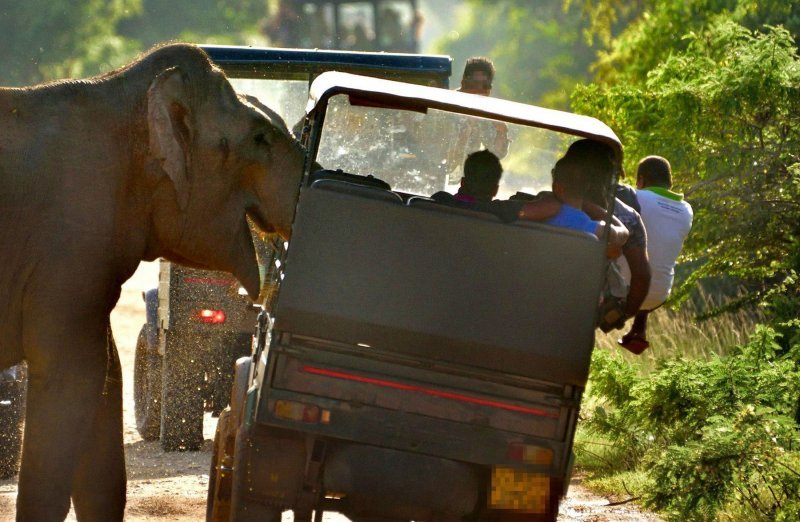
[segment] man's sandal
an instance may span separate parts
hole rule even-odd
[[[643,337],[640,334],[631,332],[631,333],[626,334],[620,339],[617,342],[620,346],[637,355],[641,354],[645,350],[649,347],[649,342]]]

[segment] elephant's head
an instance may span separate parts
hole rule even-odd
[[[212,66],[206,60],[184,61],[159,73],[150,85],[147,94],[147,118],[149,138],[149,169],[155,169],[159,180],[152,227],[162,256],[175,261],[204,268],[229,271],[236,276],[252,297],[259,293],[259,277],[248,217],[261,229],[288,237],[298,195],[304,157],[301,148],[278,115],[253,99],[238,96],[221,71]]]

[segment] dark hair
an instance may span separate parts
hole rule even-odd
[[[498,187],[500,179],[502,175],[503,169],[499,159],[493,152],[484,149],[472,153],[467,156],[464,165],[464,173],[462,189],[467,194],[477,198],[490,199],[494,196]]]
[[[668,160],[660,156],[653,155],[643,158],[639,163],[637,169],[637,176],[642,178],[645,186],[654,186],[663,187],[668,189],[672,187],[672,177],[671,166]]]
[[[565,154],[562,158],[557,161],[553,168],[552,173],[554,183],[558,183],[563,189],[566,195],[576,197],[584,197],[587,190],[587,169],[590,168],[587,161],[581,156]]]
[[[485,73],[490,83],[493,82],[495,70],[493,63],[489,58],[478,56],[476,57],[472,57],[466,60],[462,78],[470,77],[476,72],[480,71]]]
[[[584,174],[584,179],[587,189],[585,195],[592,202],[607,208],[613,195],[610,190],[613,177],[615,173],[616,163],[614,150],[608,144],[589,139],[581,139],[572,143],[566,152],[565,157],[574,157],[580,160],[585,167]]]

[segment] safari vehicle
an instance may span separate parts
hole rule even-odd
[[[501,222],[495,215],[439,204],[427,196],[444,189],[454,192],[461,175],[457,166],[438,168],[463,134],[486,123],[507,125],[511,138],[500,197],[551,187],[550,169],[572,142],[582,137],[601,141],[614,149],[617,165],[621,160],[621,144],[608,126],[592,118],[464,93],[333,72],[320,75],[311,86],[305,132],[308,158],[291,237],[276,275],[279,285],[274,305],[260,314],[253,355],[237,361],[230,406],[219,417],[210,474],[207,520],[279,520],[283,511],[292,510],[296,521],[321,520],[324,511],[340,512],[353,521],[556,520],[559,500],[566,492],[571,472],[573,437],[593,347],[597,307],[606,265],[605,244],[593,235],[531,222]]]
[[[421,19],[418,13],[417,0],[279,0],[278,9],[263,28],[264,32],[275,46],[297,48],[337,49],[359,51],[382,51],[414,53],[418,52]]]
[[[145,440],[160,440],[164,450],[197,450],[203,442],[203,411],[218,412],[228,404],[234,362],[240,357],[251,353],[251,340],[258,310],[231,274],[194,269],[161,260],[158,287],[145,291],[146,321],[139,334],[136,348],[134,382],[135,411],[138,431]],[[213,61],[223,68],[237,92],[256,96],[263,103],[280,114],[289,125],[302,120],[311,81],[322,72],[333,69],[448,88],[452,60],[446,56],[348,52],[220,46],[202,46]],[[265,272],[269,271],[274,250],[268,238],[256,247]]]

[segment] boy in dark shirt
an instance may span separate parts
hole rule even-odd
[[[461,180],[459,189],[455,195],[442,191],[436,193],[431,196],[436,202],[452,206],[494,214],[504,222],[512,222],[519,219],[542,221],[553,216],[559,211],[560,205],[557,201],[553,201],[538,205],[530,205],[524,201],[507,201],[493,200],[499,189],[499,183],[503,172],[503,168],[497,156],[489,150],[484,149],[469,154],[464,163],[464,175]]]

